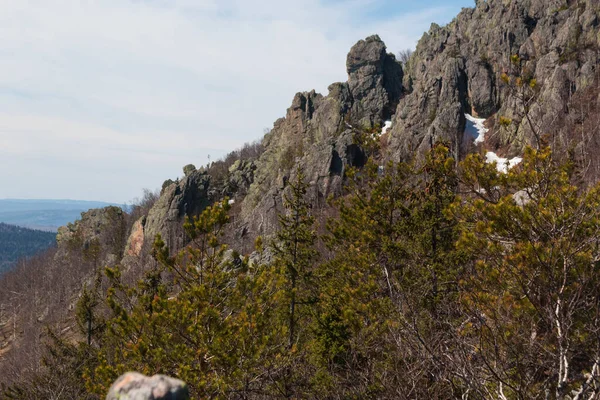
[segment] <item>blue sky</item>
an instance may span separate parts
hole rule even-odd
[[[247,142],[260,138],[276,119],[283,116],[296,92],[314,89],[324,93],[330,83],[346,80],[345,56],[355,41],[377,32],[386,43],[390,52],[414,46],[431,22],[447,23],[464,7],[473,6],[473,0],[456,1],[424,0],[419,2],[398,0],[259,0],[0,0],[0,172],[0,198],[63,198],[128,202],[141,194],[143,188],[157,189],[165,179],[180,176],[183,164],[202,165]]]

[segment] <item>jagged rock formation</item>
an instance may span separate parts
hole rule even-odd
[[[393,55],[387,54],[385,45],[378,36],[371,36],[354,44],[347,57],[347,72],[349,77],[347,85],[352,96],[351,116],[359,125],[370,127],[376,123],[380,124],[385,120],[389,119],[394,112],[401,94],[403,73],[402,68]]]
[[[250,187],[254,180],[254,174],[257,167],[255,161],[243,160],[236,160],[228,169],[228,174],[225,180],[225,182],[221,191],[223,196],[227,196],[233,199],[233,198],[246,195]]]
[[[350,166],[361,166],[365,161],[364,151],[354,142],[357,132],[374,129],[392,119],[385,157],[394,160],[406,160],[428,149],[434,141],[443,140],[451,146],[457,159],[476,149],[471,137],[465,136],[466,114],[485,119],[489,132],[480,146],[504,156],[519,155],[526,144],[532,144],[544,134],[552,134],[554,142],[568,146],[570,136],[564,127],[568,119],[572,97],[595,83],[598,63],[598,0],[583,0],[572,4],[563,0],[520,0],[516,1],[480,0],[474,8],[465,8],[449,25],[442,27],[435,24],[424,34],[411,58],[403,67],[386,50],[385,43],[376,35],[357,42],[347,56],[348,82],[330,84],[327,96],[314,91],[297,93],[285,117],[276,121],[271,131],[263,138],[264,153],[256,160],[232,164],[223,182],[209,181],[210,172],[192,172],[179,183],[167,186],[155,208],[148,215],[144,236],[147,241],[160,232],[170,245],[177,247],[183,244],[182,232],[175,232],[184,215],[195,215],[210,202],[227,195],[241,204],[232,240],[239,244],[246,237],[272,233],[277,225],[276,213],[282,209],[282,195],[296,165],[302,167],[311,183],[311,198],[318,207],[326,197],[341,192],[343,172]],[[518,85],[518,77],[532,88],[526,97]],[[584,153],[580,139],[573,146]],[[513,55],[520,56],[516,64]]]
[[[473,138],[465,137],[466,114],[484,118],[490,131],[481,147],[515,155],[542,134],[551,133],[554,141],[567,146],[571,139],[565,127],[578,124],[569,113],[577,94],[585,92],[595,105],[598,98],[589,94],[598,73],[598,0],[582,0],[574,4],[559,0],[481,1],[473,8],[466,8],[447,26],[432,25],[419,42],[416,50],[403,68],[376,35],[357,42],[347,56],[348,81],[330,85],[326,96],[313,91],[296,94],[285,116],[275,122],[273,128],[262,140],[264,150],[258,159],[233,161],[218,177],[211,168],[198,170],[192,165],[185,166],[185,175],[181,180],[165,182],[159,199],[146,216],[134,225],[125,252],[128,258],[139,256],[142,248],[160,234],[173,251],[187,243],[181,226],[184,218],[198,215],[207,205],[226,196],[235,199],[237,211],[227,240],[240,246],[257,235],[270,235],[277,227],[277,213],[281,211],[283,193],[296,165],[302,167],[311,184],[311,198],[318,208],[329,195],[340,193],[345,170],[350,166],[362,166],[366,159],[365,151],[354,141],[358,132],[375,129],[391,119],[386,157],[395,160],[405,160],[427,149],[434,141],[443,140],[450,144],[457,159],[474,150]],[[516,75],[535,80],[535,88],[526,100],[518,90]],[[582,154],[586,151],[585,137],[580,137],[573,146]],[[61,228],[58,241],[69,232]],[[518,66],[511,58],[519,55]],[[509,83],[502,75],[511,74]]]
[[[166,181],[159,199],[149,213],[143,228],[145,241],[151,241],[159,233],[172,249],[180,248],[186,243],[181,227],[184,217],[198,215],[208,204],[225,196],[242,201],[240,218],[235,219],[235,230],[230,239],[239,244],[249,232],[253,236],[272,233],[277,225],[276,216],[282,205],[282,194],[296,164],[303,167],[307,176],[312,182],[314,201],[323,203],[329,194],[340,192],[345,169],[349,166],[361,166],[366,162],[364,152],[354,141],[356,133],[366,129],[376,129],[391,117],[402,95],[402,68],[393,55],[386,52],[385,43],[377,36],[371,36],[353,46],[347,58],[348,82],[330,84],[328,96],[324,96],[313,91],[296,94],[285,117],[276,121],[273,128],[263,139],[264,153],[256,160],[239,160],[230,166],[224,179],[213,178],[211,169],[205,171],[186,166],[186,175],[180,182]],[[139,237],[139,226],[134,232]]]
[[[120,376],[111,387],[105,400],[189,400],[189,395],[187,385],[182,381],[162,375],[156,375],[149,377],[134,372],[130,372]]]
[[[513,153],[520,152],[524,144],[533,143],[536,135],[555,134],[562,118],[568,113],[571,96],[594,82],[598,61],[598,0],[584,0],[576,2],[560,0],[523,0],[517,1],[479,0],[475,8],[465,8],[446,28],[433,24],[428,32],[424,34],[406,68],[404,81],[410,92],[400,102],[393,122],[390,158],[405,159],[417,151],[427,148],[431,141],[443,139],[454,147],[457,158],[465,153],[463,134],[465,126],[465,113],[489,119],[488,126],[498,126],[491,135],[491,147],[508,146]],[[504,82],[501,75],[515,69],[526,80],[535,79],[537,84],[530,97],[524,100],[515,80]],[[497,123],[501,115],[509,125],[501,128]],[[511,58],[514,54],[519,56],[518,65]]]
[[[62,257],[66,251],[74,251],[81,252],[88,258],[96,257],[96,254],[104,254],[103,259],[97,261],[102,264],[109,265],[119,262],[122,256],[122,243],[126,236],[126,215],[121,208],[114,206],[111,206],[100,209],[92,209],[81,214],[81,219],[65,226],[59,228],[56,238],[58,250],[57,257]]]
[[[199,214],[210,203],[208,194],[210,182],[210,176],[203,170],[188,169],[184,178],[177,182],[172,182],[164,187],[158,200],[149,212],[144,225],[144,240],[151,243],[159,233],[169,247],[179,248],[184,244],[182,236],[181,226],[186,216],[192,217]]]
[[[272,130],[264,138],[265,153],[258,159],[255,180],[243,205],[242,217],[245,222],[243,229],[256,234],[269,234],[277,226],[276,213],[282,209],[282,193],[296,165],[303,168],[312,185],[314,202],[321,205],[329,194],[339,193],[345,169],[349,166],[361,166],[366,162],[364,151],[354,143],[357,131],[383,126],[384,121],[390,118],[402,94],[402,68],[393,55],[386,53],[386,47],[378,36],[372,36],[358,42],[350,51],[347,58],[348,82],[330,84],[328,96],[324,96],[313,91],[296,94],[285,118],[276,121]]]

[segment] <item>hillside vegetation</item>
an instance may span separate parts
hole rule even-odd
[[[118,265],[96,270],[94,279],[85,285],[74,309],[78,340],[64,340],[52,331],[45,346],[44,367],[4,390],[6,398],[47,398],[49,392],[71,393],[69,398],[102,399],[117,376],[129,370],[174,375],[189,383],[193,398],[465,398],[535,398],[540,393],[552,393],[555,399],[566,399],[565,395],[594,394],[599,365],[600,277],[597,270],[600,257],[597,238],[600,233],[600,186],[578,186],[580,170],[570,162],[557,162],[549,148],[527,149],[521,164],[505,173],[476,153],[457,165],[444,144],[437,144],[420,163],[388,163],[383,171],[371,161],[360,171],[350,171],[344,195],[329,204],[330,219],[313,210],[307,200],[308,186],[302,171],[297,169],[285,195],[285,211],[279,215],[279,226],[272,240],[257,239],[251,258],[230,250],[221,240],[230,223],[228,199],[205,209],[200,216],[183,224],[190,243],[174,255],[158,236],[140,280],[131,280],[127,271]],[[87,262],[103,254],[89,249]]]
[[[54,233],[24,228],[6,224],[0,222],[0,274],[8,270],[13,267],[17,260],[24,257],[32,256],[55,245],[56,234]]]
[[[349,51],[346,66],[348,81],[331,84],[327,95],[309,91],[296,94],[284,118],[278,119],[260,143],[249,144],[221,160],[202,167],[186,164],[181,177],[164,181],[160,193],[148,192],[131,211],[112,206],[83,213],[80,220],[59,229],[57,247],[18,266],[0,279],[0,399],[103,399],[115,378],[127,370],[167,374],[187,381],[193,398],[231,399],[539,399],[566,400],[597,399],[600,395],[600,166],[600,67],[599,0],[486,0],[464,10],[445,28],[434,24],[400,64],[377,35],[358,41]]]

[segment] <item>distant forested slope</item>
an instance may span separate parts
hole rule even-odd
[[[33,255],[54,245],[55,244],[56,234],[52,232],[47,232],[19,227],[7,224],[0,223],[0,274],[8,270],[19,258]]]

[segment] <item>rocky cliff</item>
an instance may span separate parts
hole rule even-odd
[[[525,0],[515,1],[492,0],[478,1],[475,8],[466,8],[447,26],[443,27],[433,24],[428,32],[424,34],[406,68],[404,80],[408,93],[401,100],[394,117],[391,135],[391,157],[398,159],[409,157],[414,151],[428,147],[430,140],[444,140],[453,146],[457,156],[462,156],[469,148],[465,135],[466,113],[486,119],[489,127],[493,128],[486,143],[494,149],[504,147],[505,151],[517,155],[526,144],[535,144],[536,136],[552,135],[554,139],[565,141],[566,133],[561,131],[561,122],[570,111],[570,103],[574,94],[595,83],[598,61],[598,1]]]
[[[210,170],[195,173],[164,189],[160,199],[147,218],[144,237],[148,241],[160,232],[175,248],[186,242],[178,228],[185,215],[194,216],[209,203],[226,195],[236,198],[238,205],[231,240],[241,243],[246,236],[267,235],[277,227],[276,213],[282,208],[282,193],[296,166],[302,167],[311,183],[313,201],[318,207],[326,197],[340,192],[345,169],[351,166],[363,166],[366,152],[356,142],[357,133],[391,127],[381,141],[386,144],[383,159],[406,160],[429,148],[433,142],[441,140],[450,145],[457,160],[472,151],[492,151],[501,156],[518,156],[527,144],[535,145],[541,140],[551,140],[553,145],[577,150],[581,162],[589,162],[589,143],[595,142],[594,135],[573,136],[574,109],[580,106],[582,93],[587,93],[586,112],[592,114],[597,102],[598,30],[599,0],[566,1],[562,0],[477,1],[475,8],[466,8],[445,28],[433,24],[420,40],[411,58],[403,66],[387,51],[384,42],[376,35],[356,43],[349,52],[346,65],[348,81],[330,85],[326,95],[310,91],[296,94],[284,118],[277,120],[261,142],[265,151],[248,165],[238,162],[216,186]],[[472,136],[466,133],[469,118],[478,118],[487,133],[475,143]],[[240,186],[230,182],[244,182]]]
[[[22,284],[22,291],[56,294],[59,300],[43,298],[35,303],[27,320],[4,316],[5,334],[17,350],[18,326],[30,327],[31,342],[39,343],[36,324],[47,321],[48,310],[38,304],[56,303],[61,309],[71,308],[83,280],[88,279],[100,266],[118,263],[131,264],[143,256],[158,233],[174,252],[187,242],[181,225],[186,217],[194,217],[213,202],[229,196],[233,205],[233,219],[225,239],[242,253],[249,253],[255,236],[272,234],[277,227],[277,213],[282,210],[282,197],[297,165],[303,168],[311,186],[310,193],[315,209],[324,206],[327,196],[341,194],[345,171],[350,167],[363,167],[368,154],[356,138],[365,133],[380,133],[381,159],[405,160],[419,155],[439,139],[450,145],[458,160],[471,151],[488,152],[508,157],[521,155],[524,145],[545,141],[584,165],[589,179],[600,178],[600,140],[597,135],[600,122],[598,75],[600,32],[598,28],[600,0],[478,0],[474,8],[466,8],[445,28],[433,24],[420,40],[411,58],[403,64],[398,62],[378,36],[371,36],[356,43],[349,51],[346,64],[348,81],[330,84],[327,95],[309,91],[296,94],[284,117],[276,121],[250,156],[235,155],[203,169],[185,166],[185,177],[164,184],[158,199],[150,209],[132,221],[119,209],[111,208],[84,213],[80,222],[59,230],[57,255],[40,289]],[[64,270],[69,263],[80,267],[59,280],[48,278]],[[20,307],[21,297],[10,295],[3,301],[15,310]],[[482,136],[475,140],[468,129],[473,120]],[[83,254],[70,262],[66,256],[74,251]],[[55,321],[63,320],[64,315],[56,313]],[[15,287],[22,283],[14,276]]]
[[[303,167],[312,184],[314,201],[323,203],[328,195],[337,193],[341,190],[343,173],[348,166],[362,166],[366,160],[365,152],[355,142],[356,134],[366,130],[379,129],[393,115],[403,93],[402,80],[403,76],[402,67],[393,54],[386,53],[385,43],[377,36],[372,36],[358,42],[351,50],[347,58],[348,82],[330,84],[328,95],[324,96],[313,91],[296,94],[285,116],[275,122],[273,128],[262,140],[263,153],[255,159],[235,161],[229,168],[224,179],[218,179],[212,169],[192,172],[178,182],[168,183],[164,188],[159,199],[148,215],[144,225],[144,241],[151,241],[159,233],[171,247],[180,248],[186,241],[180,226],[186,216],[191,217],[198,214],[211,202],[227,196],[240,203],[232,232],[229,239],[243,247],[244,239],[273,232],[277,225],[277,213],[282,208],[282,194],[295,166]]]

